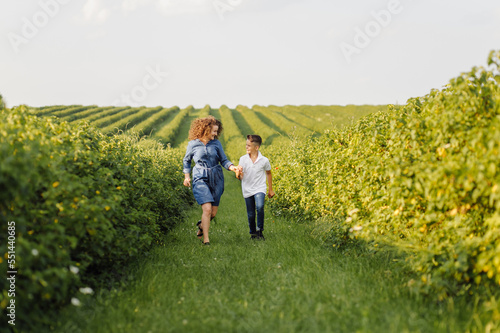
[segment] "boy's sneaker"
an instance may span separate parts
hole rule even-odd
[[[262,230],[258,230],[260,231],[257,231],[257,239],[261,240],[265,240],[265,238],[264,238]]]
[[[251,236],[251,240],[254,240],[259,238],[259,234],[257,233],[252,233],[250,234]]]

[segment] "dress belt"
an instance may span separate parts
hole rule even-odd
[[[198,164],[196,164],[195,167],[209,171],[207,172],[208,178],[209,186],[211,189],[215,189],[215,180],[213,174],[213,169],[217,168],[221,168],[220,164],[212,167],[205,167]]]

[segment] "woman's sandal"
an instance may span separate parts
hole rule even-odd
[[[201,221],[202,220],[198,221],[196,225],[198,228],[197,235],[197,236],[200,240],[203,236],[203,229],[199,226],[201,225]],[[200,233],[198,233],[199,230]]]
[[[201,244],[206,245],[210,245],[210,242],[204,242]]]

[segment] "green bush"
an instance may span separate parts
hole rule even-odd
[[[199,117],[200,118],[208,117],[210,114],[212,110],[210,106],[210,105],[207,104],[200,110]]]
[[[276,167],[273,184],[278,195],[271,202],[276,213],[291,213],[304,219],[318,219],[322,236],[336,247],[363,238],[374,248],[386,244],[406,250],[408,261],[419,277],[408,281],[409,285],[424,293],[434,293],[441,299],[450,295],[471,293],[480,289],[496,290],[500,282],[500,99],[499,52],[492,52],[489,58],[490,71],[479,67],[454,79],[441,91],[435,90],[426,96],[409,100],[402,108],[390,106],[387,111],[365,116],[353,126],[327,132],[321,138],[293,141],[290,149],[275,151],[269,156]]]
[[[145,148],[137,139],[129,136],[108,137],[83,122],[77,126],[59,122],[54,118],[39,118],[29,113],[24,106],[9,111],[3,110],[0,115],[0,211],[2,230],[0,237],[0,266],[3,272],[7,272],[7,223],[14,220],[16,236],[15,245],[16,293],[16,329],[32,329],[51,322],[51,313],[82,295],[78,288],[86,287],[97,288],[110,279],[126,274],[125,265],[133,258],[144,256],[153,244],[162,242],[165,232],[177,222],[184,208],[193,201],[188,188],[182,186],[182,174],[179,165],[182,155],[178,150],[165,149],[159,144]],[[0,307],[5,311],[9,301],[7,279],[1,279]]]

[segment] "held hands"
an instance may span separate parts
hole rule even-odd
[[[235,172],[236,176],[236,178],[241,179],[243,175],[243,170],[242,166],[237,166],[231,165],[229,168],[229,170]],[[191,181],[190,176],[189,174],[185,174],[185,178],[183,182],[183,185],[187,187],[191,187]]]
[[[235,173],[236,178],[240,180],[242,179],[243,175],[243,167],[241,166],[233,166],[232,172],[233,170]]]

